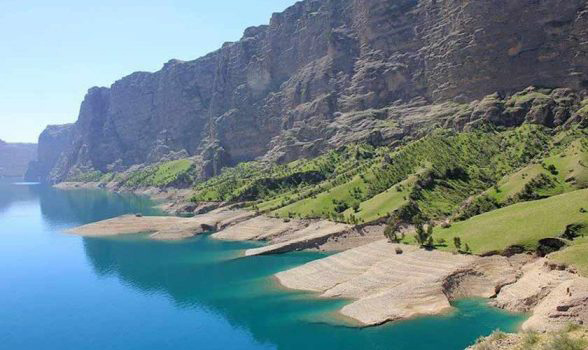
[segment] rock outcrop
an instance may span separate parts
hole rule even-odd
[[[546,331],[561,331],[571,324],[582,325],[588,324],[588,279],[576,277],[560,284],[546,297],[535,308],[533,314],[522,326],[523,330]]]
[[[498,296],[492,303],[494,306],[516,312],[529,312],[534,308],[549,294],[558,286],[562,283],[574,277],[573,273],[563,270],[551,269],[547,263],[546,259],[541,259],[533,263],[524,266],[522,270],[523,275],[517,282],[504,288]]]
[[[38,145],[25,143],[8,143],[0,139],[0,178],[5,177],[17,177],[22,178],[27,170],[29,163],[37,158],[36,150]]]
[[[138,215],[126,215],[85,225],[68,230],[69,233],[85,236],[112,236],[139,233],[149,233],[151,239],[162,240],[180,240],[192,237],[207,232],[215,231],[251,218],[252,212],[241,210],[229,210],[222,208],[191,218],[187,218],[167,216],[149,216],[145,217]]]
[[[283,286],[294,289],[316,292],[322,296],[351,299],[351,303],[339,310],[341,314],[354,320],[363,325],[375,325],[390,321],[400,320],[422,315],[435,315],[451,309],[450,300],[466,297],[491,297],[497,294],[501,287],[516,281],[516,270],[505,257],[487,257],[483,258],[435,251],[427,251],[413,246],[392,244],[384,240],[375,242],[354,248],[277,274],[276,277]]]
[[[83,101],[77,122],[59,137],[67,146],[49,150],[51,142],[40,140],[39,161],[32,168],[30,176],[53,182],[62,181],[76,173],[93,170],[108,172],[127,169],[133,165],[191,156],[200,160],[202,177],[217,175],[221,167],[260,157],[281,161],[311,156],[346,142],[361,140],[378,144],[390,138],[400,138],[419,129],[423,122],[436,123],[435,117],[459,116],[465,110],[456,103],[466,103],[496,92],[503,97],[532,85],[569,88],[584,92],[588,86],[588,14],[585,0],[504,1],[371,0],[304,0],[271,17],[270,24],[246,29],[243,38],[199,59],[187,62],[171,60],[156,73],[136,72],[118,81],[109,88],[91,88]],[[571,112],[552,109],[551,105],[543,109],[524,104],[508,106],[485,100],[480,109],[474,106],[460,122],[465,123],[474,116],[503,119],[504,114],[518,117],[504,124],[526,120],[555,125],[565,123]],[[431,104],[449,100],[443,113]],[[421,113],[413,109],[428,106],[433,113]],[[50,137],[54,128],[45,132],[42,138]]]
[[[526,331],[562,331],[571,324],[584,325],[588,323],[588,279],[578,276],[574,271],[543,258],[537,259],[527,255],[521,255],[508,258],[500,256],[483,257],[460,255],[436,251],[428,251],[412,246],[392,244],[384,240],[367,244],[276,274],[278,281],[287,288],[314,292],[323,297],[344,298],[352,301],[341,309],[340,313],[362,325],[375,325],[389,321],[402,320],[421,315],[433,315],[441,313],[451,308],[450,301],[462,298],[478,297],[492,298],[491,305],[515,312],[527,312],[533,315],[521,326]]]
[[[250,240],[261,241],[284,241],[294,233],[307,227],[308,223],[301,220],[287,220],[262,216],[257,216],[248,220],[229,227],[213,234],[212,237],[219,240],[236,241],[246,241]]]
[[[496,299],[491,302],[492,305],[514,312],[532,312],[531,317],[521,325],[523,330],[545,332],[562,331],[571,324],[584,325],[588,323],[588,279],[580,276],[574,271],[565,266],[552,262],[545,258],[541,258],[522,267],[521,272],[522,276],[514,283],[502,288]]]
[[[322,244],[326,242],[332,237],[344,235],[347,231],[351,230],[352,226],[345,224],[337,223],[325,220],[321,220],[310,224],[302,229],[292,231],[288,234],[274,240],[271,244],[258,248],[249,249],[245,251],[245,256],[251,256],[282,253],[313,248],[317,248]]]

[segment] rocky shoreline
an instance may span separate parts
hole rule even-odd
[[[462,298],[477,297],[488,298],[491,305],[508,311],[529,313],[530,317],[521,325],[521,331],[557,332],[572,324],[588,324],[588,279],[578,275],[574,269],[530,254],[520,254],[509,257],[498,256],[482,257],[427,250],[404,244],[393,244],[382,238],[383,226],[377,225],[360,227],[323,220],[304,220],[272,218],[222,203],[205,203],[198,205],[189,202],[187,193],[177,190],[140,189],[131,192],[147,196],[163,203],[158,207],[173,215],[186,211],[196,213],[195,217],[143,217],[139,215],[128,215],[71,229],[69,233],[91,236],[106,236],[142,232],[147,232],[152,240],[181,240],[211,231],[213,239],[232,241],[262,241],[267,243],[262,247],[246,250],[244,256],[275,254],[303,250],[331,251],[337,254],[276,274],[275,279],[285,288],[314,292],[317,296],[329,298],[343,298],[351,301],[339,311],[341,317],[360,327],[370,326],[422,316],[443,314],[452,310],[451,301]],[[62,189],[93,188],[101,187],[96,183],[65,183],[55,186]]]
[[[356,321],[360,326],[370,326],[425,315],[438,315],[451,309],[450,302],[462,298],[479,297],[491,299],[490,305],[514,312],[530,313],[530,317],[520,328],[525,331],[557,332],[572,324],[582,325],[588,323],[588,279],[580,276],[572,269],[551,262],[545,258],[536,258],[528,254],[516,255],[509,258],[500,256],[482,257],[453,254],[435,251],[428,251],[411,246],[391,244],[384,240],[362,246],[276,274],[278,280],[284,287],[314,292],[323,297],[347,298],[353,301],[340,310],[341,314]]]
[[[277,274],[276,278],[282,287],[313,292],[322,297],[348,299],[352,301],[339,311],[342,317],[353,320],[358,326],[370,326],[426,315],[437,315],[451,310],[451,301],[462,298],[475,297],[491,298],[491,305],[510,311],[531,313],[530,317],[522,326],[522,330],[548,332],[561,330],[570,323],[583,324],[588,323],[588,279],[578,275],[574,269],[551,262],[548,258],[538,258],[524,253],[510,257],[497,256],[481,257],[420,249],[415,246],[389,243],[373,228],[360,228],[323,220],[302,220],[280,219],[257,215],[250,211],[222,207],[190,218],[174,217],[147,217],[128,215],[71,229],[69,233],[91,236],[107,236],[143,232],[150,233],[150,238],[160,240],[180,240],[211,231],[214,239],[234,241],[265,241],[267,245],[245,251],[244,256],[272,254],[311,249],[334,251],[338,253]],[[340,242],[352,241],[352,248]]]

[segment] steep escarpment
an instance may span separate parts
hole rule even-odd
[[[8,143],[0,139],[0,177],[23,177],[27,169],[27,167],[30,161],[36,158],[36,144],[18,143]]]
[[[32,160],[28,166],[26,171],[25,178],[30,181],[45,181],[53,176],[52,170],[56,171],[61,167],[66,166],[66,152],[70,150],[74,124],[67,124],[65,125],[50,125],[40,134],[37,149],[37,160]]]
[[[416,117],[397,123],[409,111],[445,101],[466,103],[496,92],[502,97],[531,85],[570,88],[582,93],[587,87],[588,65],[588,14],[583,0],[509,1],[501,2],[409,0],[306,0],[272,16],[269,25],[248,28],[240,41],[226,44],[220,49],[204,57],[188,62],[172,60],[156,73],[138,72],[119,80],[109,88],[94,88],[89,90],[67,143],[58,156],[40,148],[41,180],[57,182],[88,171],[117,172],[135,165],[191,157],[199,164],[200,177],[209,177],[219,173],[221,167],[261,157],[281,162],[313,156],[346,143],[361,140],[377,144],[386,139],[400,139],[420,128],[420,119]]]

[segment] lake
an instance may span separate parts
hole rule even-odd
[[[346,301],[317,299],[311,294],[285,290],[276,285],[272,277],[274,273],[325,256],[321,253],[307,252],[246,258],[239,258],[242,250],[258,244],[213,241],[206,235],[182,242],[167,243],[148,240],[141,234],[112,238],[84,238],[63,233],[68,228],[128,213],[159,214],[149,199],[127,194],[114,194],[99,190],[63,191],[40,185],[18,184],[4,178],[0,183],[0,348],[13,350],[68,349],[100,350],[111,349],[175,349],[462,349],[495,329],[514,331],[524,319],[523,315],[513,314],[488,307],[483,299],[463,300],[455,303],[456,310],[450,314],[361,329],[340,324],[335,313]]]

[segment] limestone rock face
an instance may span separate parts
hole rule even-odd
[[[419,129],[422,123],[440,115],[415,113],[415,109],[450,100],[465,104],[498,91],[497,99],[532,85],[585,90],[588,86],[588,40],[588,14],[585,0],[505,1],[389,0],[306,0],[272,16],[269,25],[248,28],[240,41],[226,44],[213,53],[190,62],[170,61],[155,73],[138,72],[121,79],[108,88],[92,88],[85,97],[67,149],[58,157],[40,145],[39,176],[46,181],[62,181],[73,173],[90,169],[106,172],[128,169],[131,165],[155,162],[166,157],[195,157],[201,159],[203,177],[215,175],[224,166],[261,157],[282,162],[315,155],[342,143],[361,140],[377,144],[391,138],[400,138]],[[460,120],[464,125],[472,120],[472,111],[489,119],[503,120],[504,111],[520,113],[506,123],[535,122],[557,125],[564,123],[570,114],[554,105],[505,107],[500,101],[484,101],[483,108],[470,108],[467,117]],[[456,110],[456,116],[464,110],[445,105]]]

